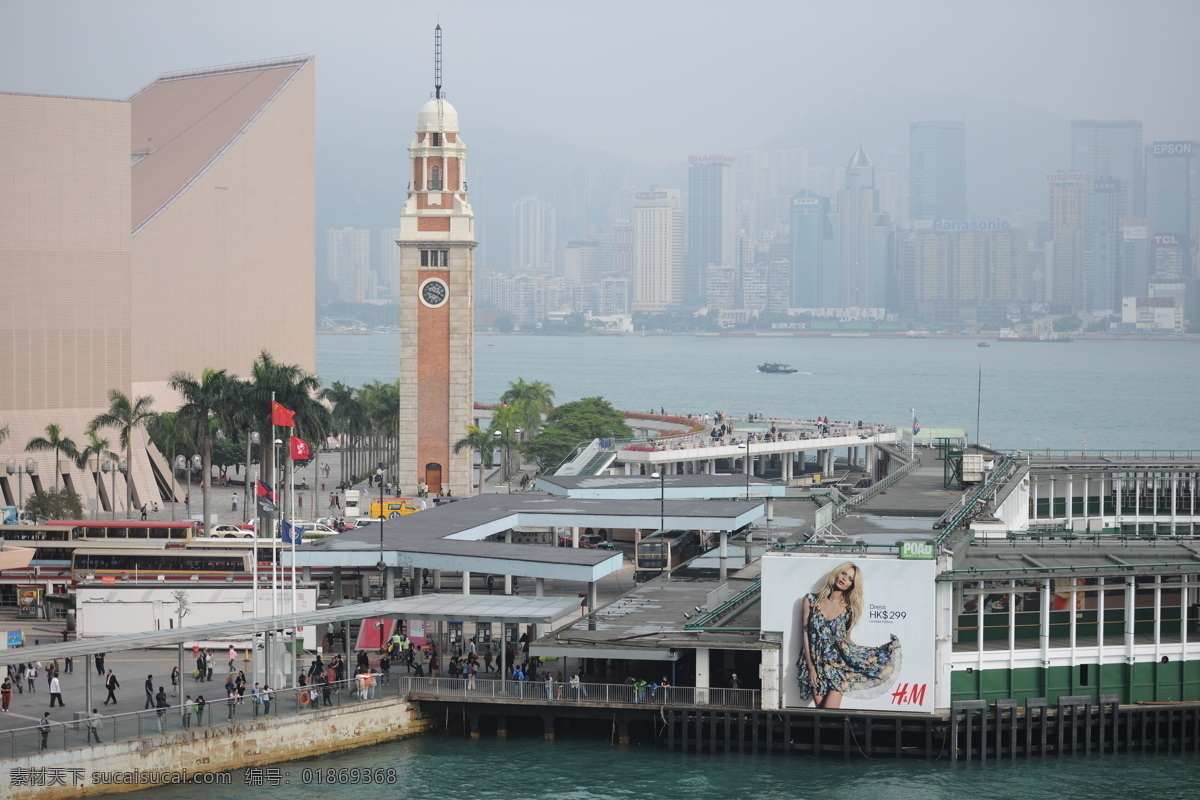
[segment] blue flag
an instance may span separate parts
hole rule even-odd
[[[913,427],[912,429],[912,433],[914,437],[919,433],[920,429],[920,424],[918,420],[914,417]]]
[[[285,521],[281,521],[281,538],[284,544],[298,544],[302,543],[303,531],[299,528]]]

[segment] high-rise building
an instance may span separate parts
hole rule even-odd
[[[684,222],[679,189],[659,189],[635,194],[633,229],[634,311],[660,312],[683,301],[684,273]]]
[[[968,218],[965,128],[962,122],[925,121],[911,123],[910,130],[908,214],[912,220],[964,220]]]
[[[1179,265],[1168,274],[1155,267],[1156,277],[1177,278],[1193,282],[1200,278],[1200,141],[1159,141],[1147,146],[1149,189],[1147,208],[1149,233],[1154,250],[1163,250],[1163,255],[1155,259],[1165,265],[1175,260]],[[1186,308],[1187,316],[1194,317],[1193,308]],[[1195,301],[1195,296],[1189,296],[1189,301]]]
[[[567,241],[563,249],[563,264],[558,276],[582,284],[589,284],[594,283],[599,279],[600,249],[596,241],[585,240]]]
[[[733,157],[724,155],[696,156],[689,156],[689,179],[687,229],[687,272],[684,289],[685,299],[696,304],[704,303],[708,267],[716,265],[737,266],[737,239],[738,229],[735,204]]]
[[[442,96],[440,81],[440,24],[436,29],[435,95],[418,112],[415,136],[409,146],[410,170],[407,197],[400,216],[401,233],[397,243],[401,252],[399,305],[400,319],[400,405],[398,481],[402,487],[424,482],[433,494],[444,487],[465,496],[472,485],[472,451],[454,453],[451,445],[464,437],[473,419],[474,215],[467,198],[466,147],[461,137],[457,112]]]
[[[1093,290],[1091,252],[1088,243],[1091,183],[1086,174],[1079,172],[1054,173],[1047,176],[1049,188],[1052,240],[1052,260],[1047,266],[1046,295],[1052,309],[1060,313],[1071,313],[1090,309]]]
[[[793,196],[790,219],[791,308],[818,308],[833,305],[825,295],[827,284],[832,288],[834,274],[826,275],[832,266],[827,259],[832,239],[832,229],[829,212],[829,199],[809,190],[804,190]]]
[[[350,303],[361,303],[368,299],[367,290],[370,267],[370,231],[346,227],[339,229],[328,229],[326,235],[326,249],[327,271],[330,278],[336,281],[339,300]],[[389,248],[395,249],[394,238]]]
[[[1119,313],[1121,304],[1124,265],[1122,261],[1123,248],[1120,234],[1120,219],[1145,214],[1145,160],[1143,150],[1143,127],[1140,121],[1074,120],[1071,129],[1071,172],[1085,174],[1091,183],[1085,190],[1086,209],[1083,245],[1088,263],[1085,270],[1088,287],[1076,310],[1106,314]]]
[[[124,101],[0,93],[0,273],[9,278],[0,297],[0,350],[6,354],[0,400],[10,437],[0,446],[0,460],[28,458],[22,447],[52,422],[79,443],[91,419],[109,408],[109,391],[154,399],[154,411],[172,410],[179,400],[167,384],[174,371],[199,375],[209,367],[247,378],[260,352],[311,373],[315,368],[315,333],[309,312],[315,304],[315,61],[300,57],[165,74]],[[139,428],[133,432],[129,478],[134,507],[171,496],[168,465]],[[81,471],[65,458],[58,464],[87,506],[127,513],[125,487],[98,480],[94,463]],[[181,308],[219,310],[219,317],[237,324],[180,319]],[[9,504],[18,502],[19,486],[0,470],[0,493]],[[41,486],[54,486],[53,460],[41,460]],[[47,303],[74,311],[67,315],[47,313]]]
[[[836,307],[885,308],[888,296],[888,284],[890,218],[879,210],[878,194],[874,187],[874,173],[871,161],[859,145],[845,170],[845,188],[837,193],[837,212],[833,219],[838,250]]]
[[[535,196],[526,196],[512,204],[512,229],[510,241],[510,272],[535,275],[550,275],[553,271],[556,240],[556,216],[554,207]]]
[[[379,243],[380,262],[379,267],[379,281],[382,291],[386,291],[387,295],[393,298],[397,296],[399,284],[400,254],[399,250],[395,243],[401,234],[399,228],[385,228],[380,232]]]

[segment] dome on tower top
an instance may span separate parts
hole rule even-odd
[[[431,99],[423,105],[418,113],[416,132],[426,132],[445,131],[458,132],[458,119],[457,112],[451,104],[444,99]]]
[[[872,163],[861,146],[860,144],[857,148],[848,165],[849,168],[864,167],[868,167],[872,166]]]

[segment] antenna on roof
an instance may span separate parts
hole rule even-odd
[[[440,23],[435,28],[435,55],[434,74],[435,84],[435,99],[441,99],[442,71],[441,60],[442,38]]]

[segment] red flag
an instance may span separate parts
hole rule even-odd
[[[290,456],[292,460],[308,460],[311,456],[311,452],[308,443],[300,437],[290,436]]]
[[[272,424],[280,426],[294,427],[294,416],[296,412],[287,409],[280,402],[272,401]]]

